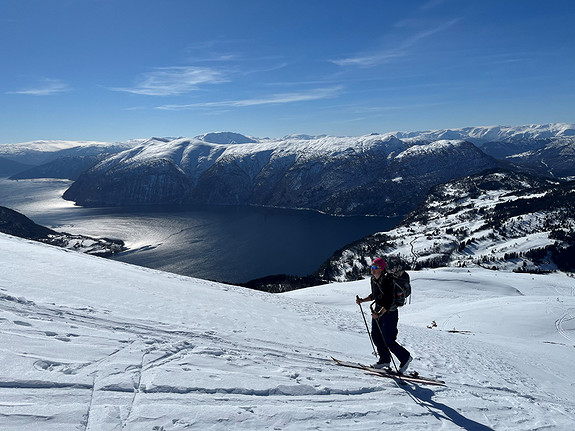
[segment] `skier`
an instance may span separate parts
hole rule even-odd
[[[393,280],[390,274],[385,270],[386,266],[386,262],[381,258],[376,258],[371,265],[371,292],[367,297],[363,298],[356,296],[356,302],[358,305],[364,302],[376,301],[372,308],[372,325],[371,332],[373,341],[377,348],[379,359],[377,363],[373,365],[376,368],[383,368],[390,369],[392,360],[390,352],[396,356],[400,363],[399,372],[403,373],[407,370],[412,358],[409,351],[399,344],[396,340],[398,332],[397,328],[399,315],[397,307],[394,303],[394,289]]]

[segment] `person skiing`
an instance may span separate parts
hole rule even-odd
[[[391,369],[391,353],[396,356],[400,363],[399,372],[403,373],[407,370],[412,359],[411,353],[396,341],[398,331],[397,327],[398,323],[399,315],[397,307],[394,303],[394,286],[392,277],[386,270],[386,263],[384,259],[380,258],[376,258],[371,265],[371,292],[367,297],[363,298],[356,296],[356,303],[359,305],[364,302],[374,301],[371,307],[372,315],[372,326],[371,331],[372,339],[377,349],[379,357],[378,361],[373,367]]]

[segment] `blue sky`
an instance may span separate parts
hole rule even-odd
[[[227,0],[0,0],[0,143],[45,139],[99,140],[113,141],[154,136],[193,136],[212,131],[232,131],[254,136],[278,137],[294,133],[345,135],[495,125],[513,125],[575,121],[575,3],[571,0],[401,0]]]

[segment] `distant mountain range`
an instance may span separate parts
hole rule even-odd
[[[497,166],[498,162],[470,143],[463,141],[441,141],[410,147],[396,137],[326,138],[314,140],[293,140],[230,145],[214,144],[199,140],[180,139],[167,142],[150,142],[108,158],[82,174],[66,192],[64,198],[86,206],[106,206],[140,204],[177,204],[196,203],[222,205],[250,205],[312,209],[331,214],[350,215],[378,214],[391,216],[404,213],[411,203],[424,197],[430,187],[456,177],[463,176]],[[403,191],[407,188],[411,191],[409,196]]]
[[[402,215],[414,210],[433,186],[495,168],[510,168],[554,179],[575,177],[575,124],[550,124],[515,127],[480,127],[420,132],[401,132],[350,137],[291,135],[280,139],[256,138],[230,132],[209,133],[193,138],[155,138],[110,144],[102,143],[39,142],[7,145],[0,145],[0,157],[13,162],[39,163],[35,167],[16,174],[13,178],[45,177],[68,178],[75,181],[63,196],[83,206],[117,206],[137,204],[180,204],[251,205],[310,209],[336,215]]]

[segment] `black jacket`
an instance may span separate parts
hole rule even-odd
[[[393,279],[388,273],[384,272],[378,280],[372,276],[371,279],[371,299],[374,300],[376,305],[378,309],[382,307],[389,311],[393,311],[392,308],[394,297],[394,292]]]

